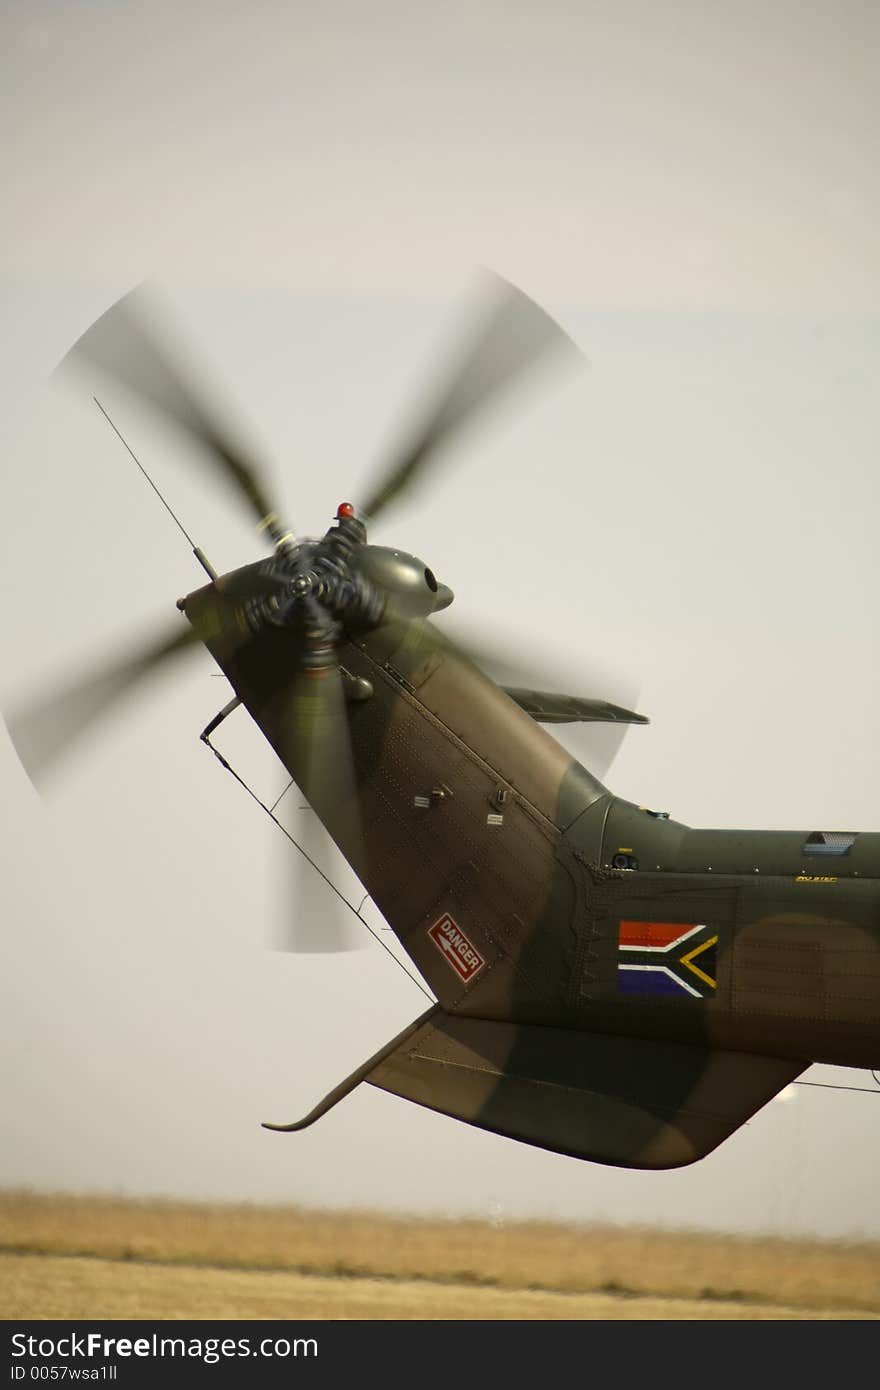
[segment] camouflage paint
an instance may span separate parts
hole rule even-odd
[[[354,808],[316,792],[315,808],[440,1003],[350,1081],[365,1080],[484,1128],[577,1156],[628,1166],[664,1167],[692,1161],[711,1149],[813,1060],[863,1067],[880,1064],[880,835],[859,835],[843,856],[827,845],[805,852],[810,833],[698,831],[613,796],[510,697],[450,647],[428,622],[397,619],[338,651],[343,670],[371,685],[372,697],[347,706],[356,782]],[[184,610],[294,779],[300,774],[285,731],[298,669],[296,644],[284,633],[245,634],[235,611],[235,595],[246,591],[259,567],[251,567],[187,597]],[[711,984],[661,997],[628,994],[620,986],[621,922],[701,926],[714,937]],[[442,920],[472,967],[461,970],[430,932]]]

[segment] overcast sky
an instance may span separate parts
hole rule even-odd
[[[456,337],[477,266],[492,266],[550,309],[586,353],[587,370],[521,399],[463,440],[425,492],[387,516],[375,538],[418,553],[457,594],[455,612],[509,636],[535,674],[563,669],[574,692],[603,695],[606,669],[634,688],[652,727],[632,731],[608,779],[613,790],[697,825],[878,829],[877,461],[880,335],[878,144],[880,12],[873,3],[380,3],[127,3],[123,0],[3,1],[0,7],[1,278],[3,700],[174,613],[174,599],[202,582],[186,546],[91,402],[47,384],[58,358],[111,302],[144,277],[161,281],[187,339],[203,349],[265,447],[290,519],[301,531],[322,532],[341,498],[363,495],[376,462]],[[303,1135],[268,1135],[258,1121],[294,1119],[424,1008],[425,999],[376,945],[343,957],[283,957],[263,949],[290,886],[278,871],[276,832],[199,744],[197,733],[228,697],[207,656],[197,657],[122,717],[41,805],[4,740],[1,746],[4,1135],[0,1182],[46,1187],[577,1219],[879,1236],[880,1109],[874,1096],[805,1089],[769,1107],[700,1166],[664,1175],[616,1172],[503,1141],[364,1086]],[[256,558],[253,528],[180,443],[108,392],[106,405],[218,569]],[[219,738],[261,790],[276,790],[279,775],[243,714]],[[816,1069],[809,1077],[870,1086],[870,1074]]]

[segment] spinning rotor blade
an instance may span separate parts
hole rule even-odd
[[[322,668],[300,671],[285,694],[279,743],[285,762],[304,796],[331,828],[345,855],[356,866],[363,864],[363,840],[343,681],[334,652]],[[293,891],[294,911],[279,943],[279,949],[314,951],[346,951],[359,944],[347,921],[348,909],[333,899],[332,888],[320,883],[319,875],[291,850],[297,862],[298,875]],[[304,847],[327,874],[326,857],[321,841],[327,838],[320,826],[318,814],[308,811]]]
[[[476,335],[442,390],[438,392],[431,406],[425,411],[421,425],[410,436],[405,446],[393,455],[361,511],[369,521],[374,521],[384,509],[422,475],[439,446],[447,442],[457,429],[495,397],[523,371],[551,353],[582,356],[567,334],[542,308],[508,282],[495,276],[491,301]]]
[[[280,740],[285,762],[306,799],[325,818],[330,817],[335,832],[338,826],[340,835],[361,835],[357,814],[356,783],[348,726],[346,703],[339,667],[333,652],[331,662],[318,670],[304,670],[299,672],[285,693]]]
[[[270,945],[277,951],[296,954],[339,953],[361,949],[367,945],[367,930],[355,918],[347,905],[333,890],[344,891],[351,902],[353,892],[358,892],[357,883],[314,811],[308,806],[291,804],[280,818],[310,861],[290,845],[284,846],[285,857],[281,898],[285,905],[283,920],[276,920]],[[285,797],[285,802],[302,803],[302,796],[294,786]],[[342,887],[351,879],[352,890]],[[296,878],[291,872],[291,863],[296,868]]]
[[[55,763],[102,714],[149,676],[199,641],[198,633],[190,626],[140,645],[126,657],[98,665],[87,677],[58,689],[15,714],[7,722],[10,736],[20,759],[32,781],[37,785]]]
[[[115,303],[76,341],[59,367],[94,366],[175,422],[207,450],[221,475],[232,484],[245,501],[260,526],[268,530],[276,544],[284,535],[263,480],[263,470],[254,451],[221,417],[221,410],[210,402],[209,393],[196,385],[182,364],[161,343],[158,328],[159,312],[154,298],[141,286]]]

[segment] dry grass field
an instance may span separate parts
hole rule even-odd
[[[582,1228],[534,1222],[497,1226],[478,1221],[397,1218],[360,1213],[329,1213],[282,1207],[207,1205],[0,1192],[0,1316],[35,1318],[209,1318],[748,1319],[880,1317],[880,1245],[728,1237],[630,1228]]]

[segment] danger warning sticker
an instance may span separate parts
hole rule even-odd
[[[486,963],[484,959],[475,948],[448,913],[444,913],[428,930],[428,934],[455,973],[466,983],[473,979]]]

